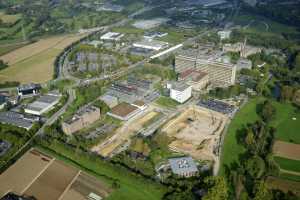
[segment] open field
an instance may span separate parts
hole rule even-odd
[[[281,141],[277,140],[274,145],[273,148],[273,152],[275,156],[286,158],[294,160],[300,160],[300,146],[299,144],[295,144]],[[300,166],[299,167],[300,169]]]
[[[293,160],[285,158],[280,157],[276,157],[275,155],[274,160],[275,160],[278,165],[279,163],[279,165],[281,169],[293,172],[296,172],[299,176],[300,174],[300,160]]]
[[[4,70],[0,71],[0,82],[11,81],[17,81],[23,83],[27,83],[31,82],[42,83],[52,79],[54,71],[54,62],[56,57],[62,50],[64,48],[76,41],[85,36],[86,35],[63,35],[42,39],[35,43],[22,47],[0,57],[3,60],[9,64],[9,67]]]
[[[274,107],[275,105],[276,110],[276,114],[275,119],[270,124],[276,128],[275,139],[293,143],[300,144],[300,136],[299,132],[296,131],[300,129],[300,112],[296,110],[296,108],[290,104],[284,104],[276,102],[273,102]],[[293,118],[297,118],[294,121]]]
[[[114,190],[105,200],[130,200],[134,199],[143,200],[156,200],[161,199],[166,191],[166,188],[162,185],[134,174],[121,166],[116,166],[97,157],[78,152],[77,154],[74,154],[74,149],[70,148],[63,144],[59,143],[53,143],[47,148],[42,147],[42,149],[56,158],[62,160],[67,163],[72,165],[84,171],[88,171],[90,173],[94,176],[101,180],[106,184],[112,184],[115,180],[120,184],[120,188]]]
[[[166,133],[168,137],[172,138],[172,142],[169,144],[169,148],[174,151],[177,152],[188,154],[197,159],[204,160],[209,160],[213,161],[216,160],[216,156],[213,152],[218,149],[220,137],[225,126],[227,119],[224,115],[205,109],[200,108],[195,106],[196,107],[190,107],[183,111],[179,116],[172,120],[168,123],[162,128],[162,132]]]
[[[74,168],[71,168],[58,161],[56,161],[51,164],[44,173],[41,174],[34,182],[25,192],[26,195],[36,197],[37,199],[50,200],[59,199],[67,187],[69,185],[79,172],[80,171]]]
[[[224,140],[223,148],[221,158],[221,165],[220,172],[219,170],[220,175],[224,175],[226,166],[229,166],[235,163],[239,163],[239,158],[245,151],[244,147],[238,141],[238,136],[237,138],[238,131],[244,127],[248,123],[252,123],[256,121],[259,117],[256,112],[256,107],[257,103],[259,103],[263,101],[263,99],[255,98],[256,99],[252,99],[242,108],[239,111],[231,122],[228,128],[225,139]]]
[[[32,182],[38,175],[40,173],[44,170],[52,163],[52,159],[47,156],[41,155],[43,154],[39,155],[34,151],[30,151],[23,156],[18,160],[16,164],[13,165],[9,168],[2,174],[0,176],[0,198],[8,192],[12,190],[18,193],[22,193],[26,188],[28,185],[28,183]]]
[[[112,190],[110,189],[98,180],[90,176],[71,166],[67,165],[62,162],[39,151],[34,149],[30,150],[5,172],[0,175],[0,199],[6,192],[14,192],[23,195],[32,196],[38,199],[49,200],[65,199],[79,189],[74,190],[75,187],[82,186],[82,191],[78,192],[81,194],[82,200],[86,199],[86,196],[92,192],[103,197],[107,197]],[[78,195],[77,192],[75,197]]]
[[[169,97],[165,97],[163,96],[161,97],[160,97],[154,102],[160,106],[168,108],[176,108],[177,105],[178,107],[179,103]]]
[[[153,107],[148,107],[146,110],[134,117],[126,122],[119,128],[118,128],[113,136],[107,139],[103,142],[92,148],[92,152],[97,152],[101,155],[105,157],[111,156],[117,149],[130,140],[131,137],[139,133],[137,132],[142,129],[145,125],[146,124],[158,115],[159,113],[155,111]]]
[[[274,177],[268,177],[267,179],[267,183],[270,188],[275,189],[279,189],[285,192],[291,191],[297,195],[298,196],[300,196],[300,186],[299,182],[294,181],[286,180],[280,178]]]
[[[21,18],[21,15],[20,14],[14,15],[8,15],[1,11],[0,12],[0,18],[4,23],[13,24],[19,19]]]

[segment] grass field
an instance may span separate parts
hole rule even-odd
[[[237,138],[237,133],[239,129],[240,129],[248,123],[250,123],[254,122],[259,118],[257,114],[256,113],[256,106],[258,102],[262,101],[262,99],[254,98],[256,99],[252,99],[239,111],[231,122],[228,128],[224,142],[223,147],[221,158],[221,164],[219,173],[224,176],[225,170],[225,165],[229,166],[234,163],[239,163],[239,156],[245,151],[244,147],[240,144],[238,143]]]
[[[57,143],[56,144],[52,143],[51,145],[51,149],[55,149],[55,152],[46,148],[42,148],[42,150],[57,158],[75,166],[81,170],[86,171],[100,179],[104,182],[108,183],[112,183],[114,181],[118,181],[121,187],[115,190],[114,190],[108,198],[105,199],[109,200],[130,200],[134,199],[143,200],[156,200],[161,199],[166,191],[165,187],[159,184],[141,177],[135,176],[124,168],[117,166],[112,165],[97,158],[97,160],[89,158],[89,157],[77,154],[72,150],[66,148],[64,145]]]
[[[9,64],[9,67],[4,70],[0,71],[0,82],[11,81],[17,81],[21,83],[27,83],[32,82],[39,83],[43,83],[52,79],[54,71],[54,62],[56,58],[63,49],[72,43],[85,36],[83,35],[61,35],[39,40],[39,41],[15,50],[11,52],[0,57],[3,60]]]
[[[180,104],[178,103],[174,100],[168,97],[161,97],[154,102],[161,106],[163,107],[172,108],[176,108],[177,104],[178,105]]]
[[[289,142],[300,144],[300,134],[298,134],[297,130],[300,130],[300,112],[296,110],[297,109],[290,104],[284,104],[276,102],[272,103],[276,108],[276,115],[275,120],[272,121],[271,125],[275,127],[276,127],[276,136],[275,134],[276,139],[284,141]],[[294,116],[297,120],[293,120]]]
[[[274,157],[274,159],[279,165],[281,169],[287,170],[291,171],[300,172],[300,160],[292,160],[280,157]]]
[[[21,18],[21,15],[20,14],[14,15],[8,15],[1,11],[0,12],[0,18],[4,23],[13,24],[19,19]]]

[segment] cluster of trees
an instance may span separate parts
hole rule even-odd
[[[8,67],[8,64],[6,63],[2,60],[0,60],[0,70],[2,70]]]
[[[177,76],[176,72],[170,68],[167,68],[163,67],[153,64],[145,64],[145,65],[136,69],[133,73],[144,74],[150,74],[155,75],[160,77],[164,80],[176,80]]]
[[[210,95],[219,99],[224,99],[233,97],[237,96],[241,94],[246,94],[246,88],[243,86],[237,84],[235,85],[227,87],[229,88],[224,88],[218,87],[214,89],[209,91],[209,95]]]
[[[226,174],[230,184],[232,197],[237,199],[274,200],[296,199],[296,197],[291,194],[285,194],[279,191],[275,191],[268,188],[266,180],[268,176],[277,176],[279,172],[277,165],[273,159],[272,153],[272,148],[274,137],[275,129],[269,125],[274,118],[276,110],[270,101],[267,100],[261,104],[257,105],[257,113],[261,119],[240,129],[237,135],[239,141],[244,147],[246,151],[240,158],[238,163],[232,164],[232,166],[228,166]]]

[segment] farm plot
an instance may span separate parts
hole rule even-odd
[[[293,181],[282,179],[275,177],[268,177],[267,180],[267,184],[270,188],[275,189],[279,189],[285,192],[291,191],[297,195],[298,196],[300,196],[300,186],[299,182]]]
[[[300,160],[300,145],[277,140],[274,145],[273,148],[273,152],[275,156],[286,158],[294,160]],[[299,167],[300,169],[300,166]]]
[[[59,199],[59,198],[63,193],[67,187],[69,185],[79,172],[80,171],[70,167],[69,167],[58,161],[55,161],[49,166],[45,172],[38,177],[35,181],[24,193],[28,196],[33,196],[38,199],[49,200],[54,200]]]
[[[1,197],[5,194],[10,191],[13,191],[20,194],[28,187],[28,184],[35,180],[41,172],[45,170],[52,163],[53,159],[38,152],[34,150],[32,150],[28,152],[22,157],[13,165],[4,172],[0,177],[0,197]]]
[[[103,184],[96,179],[95,178],[83,173],[80,173],[80,174],[63,197],[62,200],[75,200],[73,199],[80,200],[86,200],[87,196],[91,193],[93,193],[103,198],[107,197],[112,190],[108,188]]]
[[[65,35],[61,36],[57,36],[44,39],[32,44],[22,47],[0,57],[1,60],[8,63],[9,67],[5,69],[0,72],[0,82],[11,81],[17,81],[23,83],[27,83],[31,82],[42,83],[52,79],[54,71],[54,63],[55,59],[64,48],[76,41],[85,36],[86,35]]]
[[[226,120],[227,122],[227,117],[221,114],[197,107],[189,107],[176,118],[172,120],[163,127],[162,131],[167,134],[168,137],[172,138],[172,142],[169,144],[169,148],[174,151],[177,152],[188,154],[197,159],[204,160],[209,160],[213,161],[216,160],[216,154],[214,153],[219,147],[219,143],[221,134],[225,126]]]

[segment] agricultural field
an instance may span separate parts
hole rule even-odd
[[[282,157],[294,160],[300,160],[300,146],[299,144],[295,144],[287,142],[276,140],[273,146],[273,152],[275,156]]]
[[[54,63],[55,59],[62,50],[69,45],[76,41],[85,36],[86,35],[63,35],[61,36],[56,36],[42,39],[37,42],[23,47],[4,55],[0,57],[0,59],[8,63],[9,67],[4,70],[0,71],[0,82],[11,81],[16,81],[22,83],[28,83],[32,82],[39,83],[43,83],[53,78],[54,70]]]
[[[298,196],[300,196],[300,186],[299,182],[294,181],[286,180],[280,178],[274,177],[268,177],[267,179],[267,183],[270,188],[275,189],[279,189],[285,192],[292,191]]]
[[[49,200],[56,200],[61,199],[68,200],[74,198],[74,197],[79,200],[85,200],[88,195],[92,192],[102,197],[107,197],[112,191],[109,186],[106,185],[99,180],[72,166],[66,164],[62,161],[58,160],[51,156],[47,155],[36,149],[32,149],[27,152],[14,164],[0,176],[1,183],[0,186],[0,197],[7,193],[12,191],[22,195],[33,196],[38,199]]]

